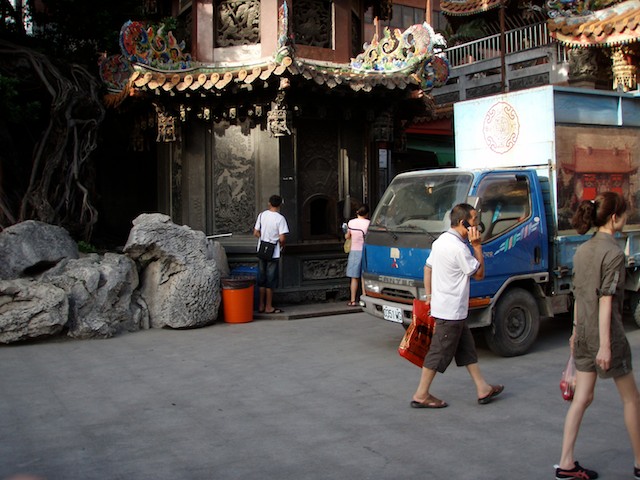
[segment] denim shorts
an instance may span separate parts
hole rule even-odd
[[[258,276],[257,281],[258,287],[273,289],[278,288],[278,269],[279,259],[267,260],[258,259]]]

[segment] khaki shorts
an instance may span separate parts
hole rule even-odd
[[[436,324],[430,348],[425,358],[423,367],[433,370],[443,374],[451,362],[455,358],[457,366],[466,366],[478,362],[477,352],[472,334],[465,319],[456,321],[448,320],[436,319]]]
[[[596,363],[596,358],[599,347],[599,333],[593,329],[586,328],[582,325],[576,326],[576,335],[574,339],[574,356],[577,370],[583,372],[596,372],[600,378],[616,378],[627,374],[632,371],[632,359],[630,346],[624,333],[615,328],[611,328],[611,366],[609,370],[605,371],[600,368]]]

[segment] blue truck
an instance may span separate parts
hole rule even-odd
[[[482,327],[490,350],[504,357],[525,354],[536,340],[541,319],[568,312],[572,309],[572,260],[575,249],[590,236],[580,235],[569,224],[579,201],[593,199],[600,192],[611,190],[621,193],[631,207],[627,226],[618,239],[627,256],[626,286],[634,318],[640,326],[640,179],[637,174],[640,163],[640,95],[554,86],[546,86],[527,90],[460,102],[454,105],[454,120],[456,167],[401,173],[392,180],[373,213],[364,248],[361,304],[366,312],[385,320],[409,326],[414,298],[424,299],[423,269],[433,241],[450,226],[449,213],[454,204],[465,202],[475,205],[479,212],[486,268],[484,280],[471,282],[469,321],[471,327]]]

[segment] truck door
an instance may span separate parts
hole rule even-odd
[[[485,279],[480,282],[472,282],[472,297],[492,297],[510,277],[531,274],[547,270],[547,255],[546,226],[538,178],[534,171],[511,172],[488,173],[481,177],[477,185],[475,194],[480,198],[479,215],[483,238],[483,251],[485,258]]]

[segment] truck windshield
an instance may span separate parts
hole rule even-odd
[[[436,172],[418,175],[397,176],[391,183],[385,192],[372,217],[370,229],[376,229],[394,231],[414,231],[434,233],[440,233],[450,228],[449,213],[453,206],[466,200],[472,180],[472,175],[467,173],[440,173]]]

